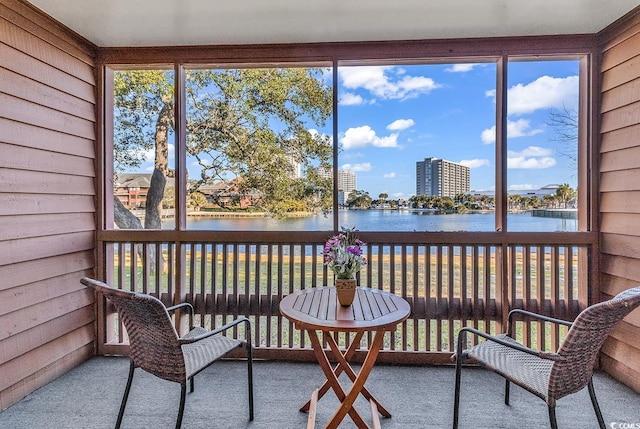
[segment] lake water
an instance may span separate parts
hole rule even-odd
[[[450,214],[435,214],[431,212],[420,212],[389,210],[339,210],[340,226],[355,227],[361,231],[494,231],[495,227],[494,213]],[[331,213],[327,216],[320,215],[279,220],[271,218],[230,218],[188,217],[187,225],[189,229],[203,230],[248,231],[268,230],[283,231],[329,231],[333,229]],[[541,232],[566,231],[571,232],[577,231],[577,221],[573,219],[564,219],[532,216],[529,212],[507,215],[508,231]],[[169,229],[173,228],[173,220],[164,223],[162,228]]]

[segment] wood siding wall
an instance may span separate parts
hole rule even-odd
[[[96,104],[93,48],[18,0],[0,0],[0,411],[94,355],[95,344],[93,295],[78,282],[80,277],[93,274],[95,238],[95,192],[94,177]]]
[[[607,299],[625,289],[640,284],[640,11],[633,14],[601,33],[601,65],[600,188],[601,274],[601,299]],[[604,345],[601,361],[602,368],[640,393],[640,310],[636,310],[626,318]]]

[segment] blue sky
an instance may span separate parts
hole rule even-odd
[[[495,106],[496,66],[492,63],[479,64],[343,67],[339,69],[339,101],[338,118],[340,151],[338,168],[357,172],[357,189],[367,191],[373,199],[383,192],[391,198],[408,198],[415,194],[415,164],[428,156],[465,164],[471,168],[471,190],[493,190],[495,186]],[[536,189],[552,183],[576,185],[575,169],[568,158],[557,151],[565,149],[554,139],[554,129],[548,125],[550,109],[577,109],[578,95],[578,61],[573,61],[510,62],[508,73],[508,186],[510,190]]]

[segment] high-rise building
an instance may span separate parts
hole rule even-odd
[[[357,182],[356,173],[351,171],[343,170],[338,169],[338,180],[337,184],[338,192],[338,205],[345,205],[351,193],[357,189]],[[323,177],[328,178],[332,178],[332,169],[320,169],[319,174]]]
[[[445,160],[430,157],[416,163],[416,195],[441,196],[455,197],[455,195],[463,193],[468,193],[470,189],[470,168],[463,165]]]
[[[297,179],[302,177],[302,164],[296,160],[296,158],[292,155],[285,155],[286,163],[284,167],[288,169],[288,173],[291,178]]]

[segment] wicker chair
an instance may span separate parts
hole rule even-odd
[[[550,424],[553,429],[557,428],[555,409],[556,401],[587,386],[600,428],[605,429],[605,424],[595,394],[592,379],[593,368],[599,351],[603,343],[616,324],[632,311],[640,305],[640,286],[623,292],[608,301],[590,306],[580,313],[573,323],[544,316],[522,310],[513,310],[509,313],[507,333],[495,336],[468,327],[462,328],[458,336],[456,355],[456,371],[453,428],[458,428],[460,393],[460,380],[462,363],[469,360],[506,378],[505,393],[505,404],[509,405],[509,388],[511,382],[522,387],[545,401],[548,407]],[[514,315],[565,325],[571,327],[556,353],[539,351],[524,346],[516,342],[513,335],[514,325],[512,321]],[[486,339],[470,349],[463,350],[467,333],[479,336]]]
[[[181,383],[181,394],[176,429],[181,427],[185,404],[187,381],[190,381],[190,392],[194,390],[194,376],[233,349],[246,346],[248,367],[249,420],[253,420],[253,386],[252,363],[252,346],[250,341],[243,341],[216,334],[223,332],[241,323],[245,324],[245,338],[251,338],[251,324],[247,318],[241,317],[212,331],[199,327],[192,327],[186,335],[180,338],[171,320],[170,313],[178,309],[188,310],[193,317],[193,308],[191,304],[185,303],[166,308],[161,301],[150,295],[125,291],[113,288],[100,281],[82,277],[81,282],[112,301],[128,333],[130,345],[130,366],[128,379],[115,428],[120,428],[131,386],[135,368],[138,367],[165,380]]]

